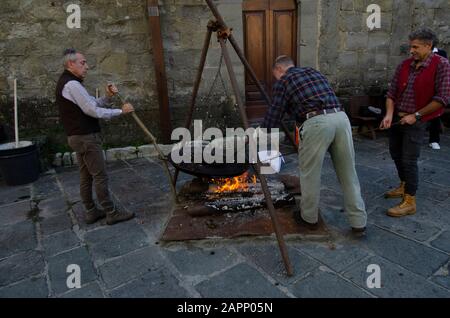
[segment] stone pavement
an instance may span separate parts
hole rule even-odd
[[[82,218],[82,209],[78,192],[78,171],[73,167],[43,174],[38,181],[30,185],[11,187],[0,184],[0,297],[166,297],[170,298],[213,297],[282,297],[286,298],[335,297],[450,297],[450,131],[443,136],[442,150],[434,151],[424,145],[420,163],[421,181],[418,196],[418,214],[406,218],[394,219],[385,216],[385,210],[396,202],[383,199],[384,190],[398,184],[394,166],[387,151],[387,138],[382,136],[375,141],[359,137],[355,139],[358,172],[369,215],[368,236],[358,239],[351,235],[342,208],[342,197],[330,158],[326,158],[323,170],[321,208],[323,216],[332,234],[328,241],[287,240],[290,258],[295,268],[295,275],[289,278],[284,275],[284,268],[275,238],[242,238],[237,240],[165,243],[157,241],[167,221],[172,206],[169,186],[162,169],[156,161],[146,158],[109,163],[110,186],[115,200],[122,208],[136,212],[137,217],[130,221],[109,227],[102,221],[93,225],[84,225]],[[81,288],[69,290],[66,283],[70,274],[66,269],[72,263],[81,268]],[[366,282],[371,273],[366,270],[373,263],[381,268],[381,288],[369,289]],[[296,174],[296,156],[289,155],[282,172]],[[188,176],[182,174],[181,180],[188,180]]]

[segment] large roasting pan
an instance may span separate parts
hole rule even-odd
[[[242,175],[244,173],[250,168],[248,163],[215,163],[209,164],[204,162],[200,163],[175,163],[172,157],[172,151],[168,156],[169,162],[176,168],[183,172],[197,177],[214,178],[228,178]],[[181,156],[183,153],[183,149],[186,149],[186,147],[191,147],[192,160],[193,158],[194,151],[196,147],[202,147],[202,152],[208,143],[204,142],[202,143],[193,143],[187,144],[179,150]]]

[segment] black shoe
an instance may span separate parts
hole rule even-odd
[[[312,231],[314,231],[318,229],[318,223],[311,223],[307,222],[301,217],[301,213],[300,210],[295,210],[293,213],[293,215],[294,219],[297,224],[305,227]]]
[[[98,209],[95,207],[85,212],[85,223],[88,224],[92,224],[101,219],[105,217],[106,217],[106,212],[103,210]]]
[[[353,228],[352,226],[352,232],[354,236],[359,237],[364,236],[366,233],[366,227],[360,228]]]
[[[112,225],[121,222],[126,221],[131,219],[135,216],[133,212],[119,212],[116,210],[107,213],[106,218],[106,222],[108,225]]]

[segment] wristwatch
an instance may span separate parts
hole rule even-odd
[[[416,120],[419,121],[421,120],[422,116],[419,112],[416,112],[415,115]]]

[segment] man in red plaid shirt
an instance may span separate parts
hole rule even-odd
[[[443,112],[450,99],[450,65],[448,60],[438,55],[433,53],[433,44],[437,38],[434,32],[426,27],[409,34],[411,57],[399,65],[390,86],[386,106],[387,113],[381,124],[380,129],[389,129],[389,149],[396,166],[401,183],[399,187],[385,194],[385,198],[403,198],[402,203],[388,210],[387,215],[394,217],[399,217],[416,214],[416,193],[418,186],[418,166],[417,162],[420,155],[420,149],[423,141],[426,122],[440,116]]]

